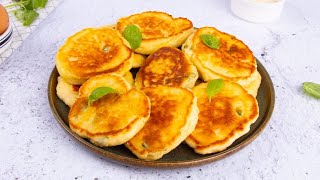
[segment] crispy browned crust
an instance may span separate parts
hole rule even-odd
[[[73,92],[79,93],[79,90],[81,86],[79,85],[72,85]]]
[[[154,53],[149,56],[148,57],[143,65],[140,69],[137,75],[138,76],[137,80],[142,82],[136,82],[137,87],[141,88],[144,87],[153,87],[161,85],[164,85],[176,87],[189,87],[191,84],[191,88],[193,87],[196,80],[198,76],[196,68],[193,65],[185,55],[184,53],[176,48],[170,47],[162,47]]]

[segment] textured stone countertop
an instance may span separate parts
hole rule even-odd
[[[318,53],[320,53],[320,1],[316,0],[301,1],[297,0],[287,0],[281,19],[273,24],[252,24],[239,19],[230,12],[228,1],[214,0],[193,1],[189,0],[169,1],[160,1],[150,0],[140,1],[64,0],[37,28],[24,42],[20,48],[0,66],[0,179],[156,179],[160,178],[171,179],[309,179],[319,179],[320,172],[320,101],[310,97],[303,92],[301,85],[304,81],[312,81],[320,83],[320,61]],[[165,11],[175,16],[181,16],[189,18],[198,27],[209,25],[214,26],[221,30],[235,35],[249,46],[271,75],[276,93],[276,100],[275,109],[270,122],[260,136],[244,149],[229,157],[210,164],[196,167],[179,169],[154,169],[122,166],[100,158],[76,142],[61,128],[52,115],[47,98],[47,85],[50,74],[55,65],[54,57],[57,50],[68,36],[85,27],[106,25],[114,23],[117,18],[145,10],[156,10]]]

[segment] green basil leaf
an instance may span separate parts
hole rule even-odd
[[[303,82],[303,87],[305,91],[306,92],[310,95],[317,98],[320,98],[320,84],[309,82],[305,82],[304,84]]]
[[[26,4],[24,6],[25,9],[29,10],[33,10],[34,9],[33,6],[32,0],[28,0]]]
[[[28,2],[26,6],[25,4],[25,8],[29,10],[32,10],[40,8],[44,8],[46,5],[48,1],[49,0],[28,0]]]
[[[220,47],[220,42],[218,38],[211,34],[203,34],[200,36],[203,43],[207,46],[213,49],[219,49]]]
[[[23,22],[24,16],[24,11],[26,10],[22,9],[18,9],[12,12],[14,13],[14,14],[17,19],[21,22]]]
[[[24,14],[24,18],[23,23],[24,26],[29,26],[32,22],[33,24],[34,20],[40,15],[35,11],[33,10],[26,10]]]
[[[14,11],[14,14],[19,21],[24,25],[22,26],[29,26],[39,15],[36,11],[32,10],[23,9],[19,9]]]
[[[90,96],[89,97],[89,101],[88,99],[89,104],[90,104],[95,101],[108,94],[113,93],[118,93],[117,91],[109,87],[99,87],[97,88],[91,92]]]
[[[130,45],[132,50],[134,50],[138,48],[139,47],[140,47],[142,40],[142,35],[139,29],[136,25],[128,25],[125,29],[123,33],[124,38],[128,41]]]
[[[38,8],[44,8],[46,5],[48,1],[49,0],[37,0],[40,2],[38,4]]]
[[[223,79],[216,79],[212,80],[208,83],[206,91],[208,98],[209,96],[209,100],[211,103],[211,97],[215,95],[221,91],[224,85],[224,83]]]

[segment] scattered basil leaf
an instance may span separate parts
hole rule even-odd
[[[36,11],[32,10],[23,9],[19,9],[14,11],[14,14],[19,21],[24,25],[22,26],[29,26],[39,15]]]
[[[200,36],[203,43],[207,46],[213,49],[219,49],[220,47],[220,42],[218,38],[211,34],[203,34]]]
[[[221,91],[224,85],[224,83],[223,79],[216,79],[212,80],[208,83],[206,91],[207,95],[209,98],[209,102],[211,102],[211,97],[212,97]]]
[[[109,87],[99,87],[97,88],[91,92],[90,96],[89,97],[89,101],[88,99],[89,104],[90,104],[95,101],[108,94],[113,93],[118,93],[117,91]]]
[[[320,84],[309,82],[304,82],[303,85],[303,87],[305,91],[306,92],[310,95],[317,98],[320,98]]]
[[[128,25],[125,29],[123,33],[124,38],[128,41],[132,50],[134,50],[138,48],[139,47],[140,47],[142,40],[142,35],[139,29],[136,25]]]

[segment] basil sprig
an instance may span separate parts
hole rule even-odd
[[[211,98],[215,95],[219,93],[222,89],[224,85],[224,83],[223,79],[216,79],[209,81],[209,82],[207,86],[206,92],[209,99],[209,102],[211,102]]]
[[[15,10],[14,13],[15,17],[24,25],[22,26],[29,26],[39,15],[40,14],[33,10],[23,9],[17,9],[19,10]]]
[[[114,93],[118,93],[117,91],[109,87],[99,87],[97,88],[91,92],[90,97],[89,95],[88,103],[90,104],[95,101],[96,101],[104,96],[108,94]]]
[[[310,95],[317,98],[320,98],[320,84],[315,83],[311,82],[305,82],[304,84],[303,82],[303,87],[305,91],[306,92]]]
[[[139,29],[136,25],[128,25],[123,32],[123,34],[124,38],[128,41],[132,50],[134,50],[138,48],[139,47],[140,47],[142,40],[142,35]]]
[[[203,43],[207,46],[213,49],[219,49],[220,47],[220,42],[218,38],[211,34],[202,34],[200,37]]]
[[[18,20],[24,25],[22,26],[28,26],[34,22],[39,15],[39,13],[35,10],[45,7],[48,1],[49,0],[20,0],[19,2],[10,4],[5,6],[5,8],[9,8],[18,6],[20,8],[13,11],[13,13]]]

